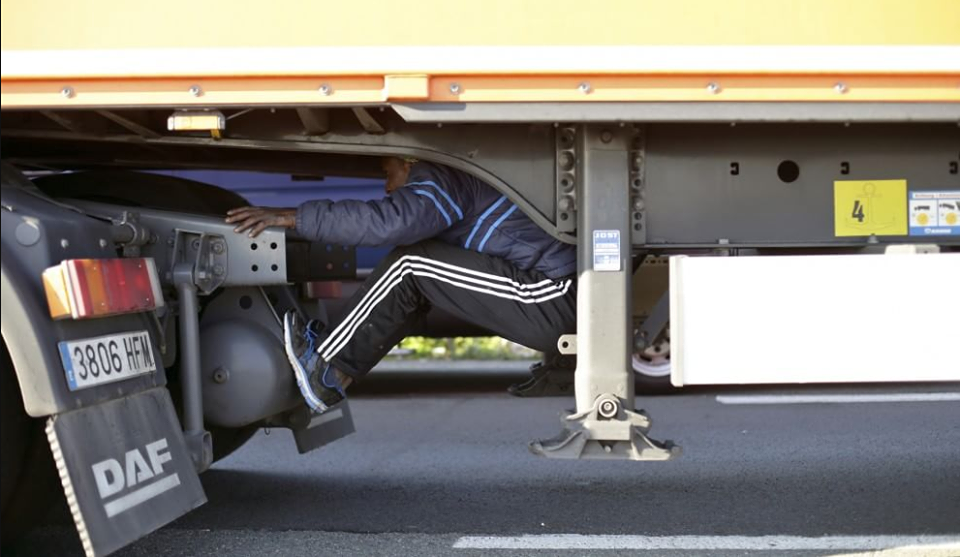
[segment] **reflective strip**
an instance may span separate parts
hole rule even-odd
[[[498,207],[507,199],[506,196],[502,196],[494,202],[478,219],[467,239],[463,247],[468,249],[471,242],[475,235],[479,230],[484,220]]]
[[[478,247],[478,251],[482,252],[486,243],[496,228],[514,212],[518,207],[514,204],[501,216],[498,218],[488,230],[484,236]]]
[[[424,181],[422,182],[415,182],[408,184],[408,186],[423,185],[430,186],[437,190],[451,206],[458,216],[461,221],[464,218],[463,213],[459,206],[455,203],[450,195],[442,188],[432,181]]]
[[[452,226],[452,219],[435,196],[429,192],[422,190],[414,190],[414,194],[421,195],[427,197],[432,200],[438,210],[442,215],[446,221],[448,226]]]

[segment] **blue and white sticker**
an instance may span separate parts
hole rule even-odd
[[[593,270],[603,272],[619,272],[621,269],[621,239],[619,230],[595,230],[593,233]]]
[[[960,190],[944,191],[911,191],[909,199],[909,236],[960,236]]]

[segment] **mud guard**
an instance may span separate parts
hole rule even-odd
[[[46,432],[70,510],[87,557],[106,555],[144,536],[205,503],[206,497],[185,444],[169,393],[165,388],[156,388],[138,394],[69,412],[53,415],[48,419]]]

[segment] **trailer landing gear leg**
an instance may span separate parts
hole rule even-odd
[[[528,446],[534,454],[553,458],[574,459],[669,460],[679,455],[680,449],[669,442],[660,442],[652,439],[646,435],[652,423],[642,411],[628,411],[622,408],[615,397],[599,397],[593,407],[583,412],[574,413],[560,419],[565,429],[556,438],[535,441]]]
[[[668,442],[662,443],[647,437],[650,421],[642,411],[635,411],[634,379],[630,357],[633,343],[631,323],[631,213],[642,213],[643,148],[641,135],[634,129],[596,125],[577,128],[575,140],[558,140],[558,161],[574,159],[574,164],[563,165],[575,176],[578,246],[578,335],[560,338],[559,347],[562,353],[578,353],[575,380],[577,411],[563,419],[565,430],[556,438],[530,443],[533,454],[554,458],[589,458],[645,460],[668,460],[679,455],[679,448]],[[634,216],[634,226],[646,224]]]

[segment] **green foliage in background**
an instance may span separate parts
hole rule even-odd
[[[407,337],[391,352],[390,356],[413,359],[491,360],[496,359],[506,360],[533,359],[539,357],[539,352],[532,350],[498,337],[467,337],[445,338]]]

